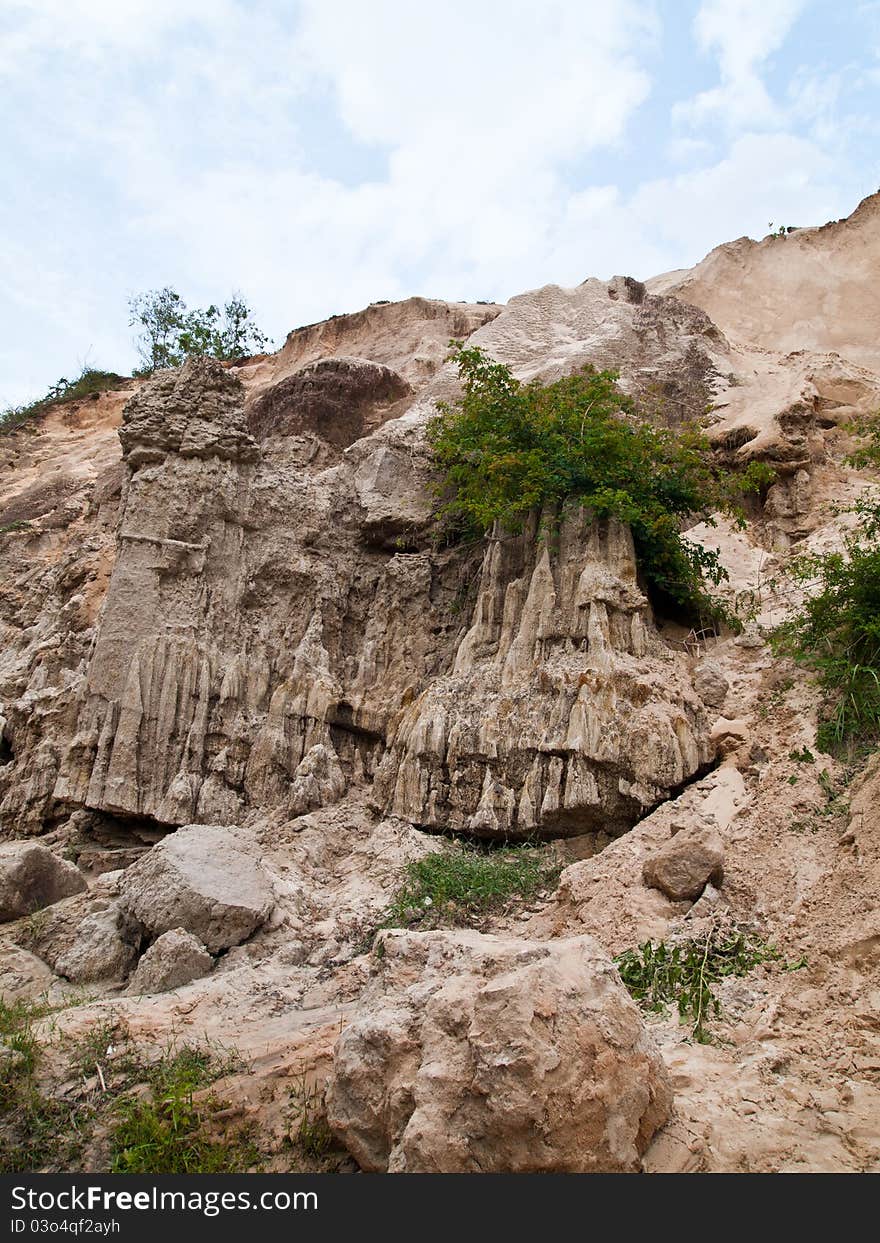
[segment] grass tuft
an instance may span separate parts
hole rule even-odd
[[[392,901],[385,926],[409,925],[425,921],[433,925],[445,917],[455,922],[467,922],[469,915],[490,911],[512,897],[529,898],[557,881],[561,867],[547,846],[515,845],[486,849],[460,841],[407,865],[404,882]]]
[[[188,1045],[166,1048],[156,1060],[145,1062],[123,1022],[110,1020],[94,1024],[75,1040],[60,1038],[53,1059],[47,1059],[34,1025],[53,1008],[0,1001],[0,1173],[76,1170],[93,1161],[115,1173],[212,1173],[243,1172],[260,1164],[261,1156],[244,1127],[227,1132],[220,1141],[208,1132],[224,1105],[212,1095],[197,1099],[195,1094],[241,1065],[236,1055]]]

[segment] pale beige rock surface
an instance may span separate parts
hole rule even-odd
[[[161,934],[140,958],[128,984],[128,992],[134,995],[153,994],[174,990],[208,974],[214,966],[214,960],[200,940],[182,928],[175,928]]]
[[[0,844],[0,922],[8,921],[34,912],[87,888],[85,879],[73,864],[60,858],[40,844],[29,842],[7,842]]]
[[[210,951],[216,953],[244,941],[265,921],[275,902],[269,878],[257,858],[256,841],[244,830],[231,831],[221,826],[187,826],[170,835],[124,872],[120,890],[121,909],[152,938],[180,927],[198,937]]]
[[[589,937],[535,943],[468,932],[384,933],[377,949],[377,973],[339,1037],[328,1094],[329,1124],[364,1169],[394,1172],[575,1172],[635,1170],[651,1137],[669,1116],[671,1095],[664,1067],[606,953]]]

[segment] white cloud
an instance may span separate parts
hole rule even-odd
[[[777,124],[780,115],[761,78],[761,69],[768,57],[782,45],[796,19],[804,9],[806,0],[705,0],[697,12],[694,22],[695,39],[700,51],[718,57],[721,84],[678,106],[676,119],[697,124],[718,120],[732,128],[748,125]]]
[[[640,276],[692,262],[724,237],[765,230],[767,220],[817,221],[847,209],[851,187],[825,138],[833,103],[808,69],[795,79],[785,107],[770,103],[775,126],[759,134],[739,132],[766,108],[761,72],[798,13],[794,0],[767,0],[768,15],[745,0],[702,4],[694,27],[700,48],[717,62],[720,94],[692,107],[688,119],[709,114],[722,95],[731,133],[672,132],[651,98],[659,33],[654,0],[549,0],[545,3],[449,0],[445,6],[414,6],[407,0],[305,0],[295,9],[284,0],[34,0],[0,15],[0,77],[18,128],[7,136],[7,163],[16,169],[0,205],[0,226],[13,241],[0,258],[7,296],[0,339],[0,398],[31,396],[93,346],[92,360],[107,367],[132,365],[125,296],[172,282],[194,303],[220,299],[234,286],[244,290],[264,327],[278,338],[292,326],[374,301],[420,293],[441,297],[503,299],[532,286],[624,271]],[[627,173],[626,191],[608,171],[612,166]]]

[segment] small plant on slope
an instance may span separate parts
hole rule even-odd
[[[628,950],[615,958],[621,979],[633,997],[647,1010],[660,1012],[670,1004],[675,1004],[682,1022],[692,1023],[692,1036],[699,1044],[709,1041],[706,1025],[711,1016],[720,1014],[721,1006],[711,987],[728,976],[744,976],[760,963],[780,960],[780,952],[741,932],[724,934],[713,927],[703,937],[672,944],[646,942],[635,950]]]
[[[210,1051],[185,1046],[164,1057],[147,1072],[148,1094],[125,1096],[117,1105],[117,1118],[111,1134],[112,1156],[110,1169],[112,1173],[164,1174],[219,1173],[244,1172],[260,1162],[259,1153],[252,1143],[238,1135],[233,1143],[212,1139],[205,1133],[211,1114],[221,1108],[217,1100],[196,1101],[193,1094],[216,1079],[228,1069],[216,1061]]]

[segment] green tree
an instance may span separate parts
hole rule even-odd
[[[209,356],[228,361],[263,349],[269,341],[255,324],[249,307],[240,293],[234,293],[222,309],[215,305],[189,310],[185,302],[173,287],[166,287],[135,296],[129,301],[130,325],[139,329],[136,341],[144,374],[157,369],[180,366],[188,357]]]
[[[737,497],[765,486],[773,472],[757,463],[735,476],[718,469],[705,436],[696,427],[671,431],[638,419],[635,403],[617,387],[617,372],[589,368],[548,385],[518,382],[508,367],[491,359],[483,350],[452,343],[463,386],[462,398],[454,405],[443,404],[428,433],[440,475],[441,516],[451,536],[482,535],[496,522],[509,531],[518,530],[529,511],[575,503],[591,509],[598,519],[614,517],[631,526],[638,559],[656,604],[695,621],[735,620],[707,588],[728,577],[716,553],[682,537],[682,523],[690,517],[710,521],[718,509],[736,510]]]

